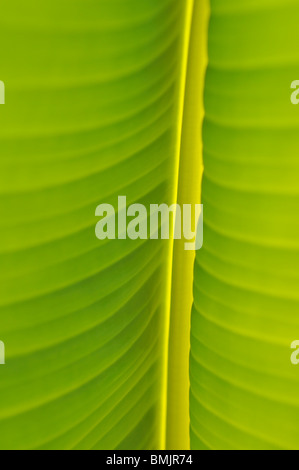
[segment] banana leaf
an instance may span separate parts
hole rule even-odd
[[[204,209],[204,247],[197,255],[194,278],[194,303],[192,317],[190,372],[191,376],[190,410],[191,416],[191,445],[193,449],[267,449],[299,449],[297,426],[299,419],[299,372],[290,360],[292,342],[299,337],[299,220],[298,216],[299,198],[298,132],[299,110],[291,104],[291,84],[298,76],[299,51],[298,20],[299,6],[297,1],[254,0],[212,0],[208,42],[208,67],[205,85],[205,119],[203,133],[204,171],[202,193]]]

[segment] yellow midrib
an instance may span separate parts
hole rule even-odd
[[[180,96],[179,125],[177,148],[177,191],[174,199],[182,208],[183,204],[199,204],[201,199],[201,178],[203,169],[202,158],[202,124],[204,113],[203,100],[204,77],[207,64],[207,30],[209,14],[209,0],[188,1],[186,16],[182,73]],[[190,339],[190,319],[193,300],[193,271],[195,252],[184,250],[185,239],[174,241],[171,256],[170,287],[169,306],[170,310],[169,323],[167,385],[166,450],[188,450],[190,446],[189,417],[189,361]]]
[[[173,192],[171,199],[171,203],[176,203],[178,194],[181,140],[186,82],[191,25],[193,12],[194,0],[182,0],[186,2],[184,13],[184,17],[182,23],[182,28],[183,34],[181,48],[181,58],[180,77],[178,91],[178,98],[176,110],[177,119],[176,126],[176,134],[177,138],[175,147],[176,151],[175,154]],[[167,282],[165,296],[165,319],[164,330],[165,334],[164,341],[163,375],[162,392],[161,433],[161,444],[160,448],[163,450],[167,449],[167,437],[168,431],[167,427],[168,405],[168,389],[169,385],[168,380],[169,358],[170,325],[172,286],[172,274],[173,264],[174,242],[172,232],[169,247],[167,273]]]

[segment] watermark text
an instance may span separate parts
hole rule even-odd
[[[127,207],[127,200],[126,196],[118,196],[118,206],[116,210],[111,204],[100,204],[96,209],[95,216],[101,218],[96,225],[95,231],[96,237],[100,240],[111,239],[128,239],[135,240],[139,239],[143,240],[148,239],[154,240],[161,239],[185,239],[184,249],[189,251],[194,250],[199,250],[203,244],[203,205],[197,204],[193,205],[189,204],[180,205],[176,204],[169,206],[166,204],[151,204],[148,210],[143,204],[133,204]]]
[[[0,104],[5,104],[5,85],[3,81],[0,81]]]
[[[295,341],[291,344],[291,349],[294,350],[296,350],[292,353],[291,358],[291,363],[294,365],[298,365],[299,363],[299,340]]]

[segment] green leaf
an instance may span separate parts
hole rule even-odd
[[[118,240],[100,243],[95,236],[95,209],[99,203],[116,204],[118,195],[126,195],[128,203],[173,203],[178,133],[177,125],[185,3],[173,0],[76,0],[26,1],[2,2],[0,22],[1,62],[1,79],[6,85],[6,103],[0,110],[0,336],[6,347],[6,365],[0,368],[0,449],[157,449],[164,446],[165,434],[169,268],[171,241],[142,241]]]
[[[292,81],[298,78],[299,51],[298,46],[298,19],[299,7],[296,1],[261,0],[257,1],[215,0],[211,2],[212,13],[209,31],[209,65],[206,79],[205,96],[206,113],[203,136],[204,154],[203,202],[204,206],[204,249],[197,254],[192,322],[191,375],[191,444],[194,449],[299,449],[297,426],[299,419],[299,371],[291,363],[291,343],[299,337],[299,296],[298,292],[299,234],[298,212],[299,196],[298,134],[299,116],[298,109],[290,103]]]

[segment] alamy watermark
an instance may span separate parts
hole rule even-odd
[[[154,240],[161,239],[170,239],[173,235],[173,239],[185,239],[184,250],[199,250],[203,244],[203,205],[197,204],[193,205],[189,204],[180,205],[176,204],[169,206],[166,204],[151,204],[149,210],[142,204],[133,204],[127,207],[127,200],[126,196],[119,196],[117,210],[110,204],[101,204],[96,208],[95,215],[100,218],[96,226],[95,231],[96,237],[100,240],[111,239],[128,239],[135,240],[139,239],[143,240],[148,239]]]
[[[5,85],[3,81],[0,81],[0,104],[5,104]]]
[[[296,80],[291,83],[291,89],[292,89],[296,90],[291,94],[291,103],[294,105],[298,105],[299,103],[299,80]]]
[[[5,346],[3,342],[1,340],[0,343],[0,365],[4,365],[5,363]]]
[[[299,340],[295,341],[291,344],[291,349],[294,350],[296,350],[292,353],[291,358],[291,363],[294,365],[298,365],[299,363]]]

